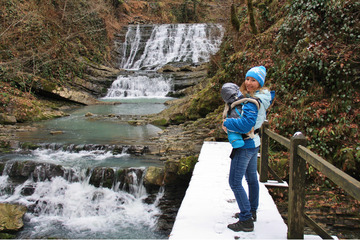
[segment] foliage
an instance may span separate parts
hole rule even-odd
[[[173,10],[174,14],[176,17],[178,22],[182,23],[197,22],[199,18],[198,6],[201,4],[201,1],[197,0],[183,0],[183,2],[180,7],[174,7]]]
[[[179,166],[179,168],[177,174],[182,175],[184,175],[193,171],[194,168],[196,163],[197,163],[198,156],[191,156],[184,158],[180,159]]]
[[[274,71],[271,77],[276,79],[277,93],[282,98],[277,100],[272,117],[272,123],[280,133],[290,136],[295,130],[303,132],[309,138],[309,148],[315,151],[336,166],[359,179],[360,160],[359,127],[359,114],[358,105],[360,101],[359,96],[359,73],[360,69],[359,60],[359,48],[360,38],[359,15],[360,3],[352,1],[308,1],[296,0],[288,8],[288,14],[280,28],[276,41],[277,52],[273,55],[277,60],[273,67]]]
[[[4,112],[14,112],[18,121],[34,120],[35,113],[40,111],[39,105],[33,93],[34,86],[38,84],[45,84],[49,87],[69,85],[77,77],[82,78],[86,69],[83,63],[77,60],[81,57],[85,57],[94,62],[104,62],[109,56],[108,20],[111,7],[107,4],[108,0],[80,1],[71,0],[63,1],[54,0],[49,2],[32,0],[28,1],[7,0],[0,3],[0,18],[4,27],[0,32],[1,41],[0,48],[0,57],[2,61],[0,68],[1,85],[7,86],[9,91],[20,91],[15,94],[5,91],[0,100],[0,110]],[[23,100],[21,94],[27,96]]]

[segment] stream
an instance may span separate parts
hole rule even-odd
[[[135,126],[128,124],[127,120],[138,116],[162,112],[166,107],[165,102],[171,98],[167,97],[168,93],[174,90],[174,82],[171,76],[158,74],[156,70],[169,63],[178,63],[197,64],[207,62],[218,49],[222,38],[222,27],[215,24],[167,24],[163,25],[132,25],[127,27],[121,41],[116,42],[119,66],[130,73],[118,76],[101,101],[119,102],[119,104],[88,106],[70,109],[67,117],[34,123],[36,131],[17,133],[22,142],[31,142],[39,147],[32,149],[20,149],[13,154],[0,154],[0,163],[4,163],[4,169],[0,177],[0,202],[21,204],[27,206],[28,210],[24,218],[24,228],[18,233],[17,238],[75,238],[158,239],[167,238],[166,234],[157,230],[157,221],[161,213],[158,204],[164,193],[163,187],[154,195],[150,196],[143,184],[144,174],[148,166],[164,166],[162,162],[152,155],[147,155],[146,151],[136,154],[129,150],[132,146],[139,145],[144,146],[153,144],[151,139],[159,134],[163,129],[150,124]],[[118,173],[127,168],[122,178],[127,179],[126,185],[120,178],[111,183],[111,187],[105,187],[105,183],[94,184],[92,178],[96,170],[107,167]],[[25,167],[21,170],[15,169],[20,165]],[[60,132],[60,134],[49,134],[52,132]],[[17,177],[14,173],[22,175]]]

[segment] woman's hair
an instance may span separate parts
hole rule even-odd
[[[245,82],[243,82],[240,87],[240,89],[241,93],[245,96],[250,95],[248,96],[254,97],[255,91],[251,93],[246,90]],[[258,87],[260,88],[256,90],[259,90],[260,92],[264,90],[268,90],[270,89],[266,87]],[[258,85],[260,86],[260,84]]]

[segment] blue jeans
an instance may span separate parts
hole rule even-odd
[[[240,148],[236,149],[234,155],[232,156],[229,179],[229,183],[231,188],[234,193],[236,200],[240,210],[240,214],[239,217],[240,221],[244,221],[250,219],[252,215],[251,211],[256,211],[258,207],[259,201],[259,186],[257,174],[257,158],[259,147],[255,148],[246,149]],[[247,194],[242,185],[242,182],[244,174],[248,185],[249,198]]]

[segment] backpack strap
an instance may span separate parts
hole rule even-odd
[[[254,103],[259,110],[260,106],[260,100],[257,98],[242,98],[232,103],[231,105],[227,103],[225,103],[225,105],[223,113],[223,119],[225,119],[229,110],[235,108],[237,105],[249,102]]]
[[[223,119],[227,118],[227,114],[230,108],[229,109],[229,104],[225,103],[225,105],[223,113]]]
[[[250,102],[255,104],[258,109],[260,108],[260,102],[259,102],[260,100],[256,98],[243,98],[241,99],[236,101],[231,104],[231,109],[232,109],[236,106],[242,103],[245,103]]]

